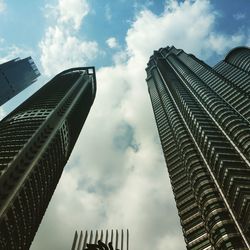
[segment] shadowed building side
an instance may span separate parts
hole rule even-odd
[[[77,231],[75,233],[71,250],[81,250],[94,249],[99,250],[97,249],[110,250],[129,250],[129,232],[127,229],[126,231],[122,230],[118,231],[119,230],[107,230],[103,231],[103,230],[93,232],[92,229],[91,231],[85,231],[84,235],[82,231],[81,231],[79,237]]]
[[[212,68],[194,56],[172,46],[159,49],[150,58],[147,69],[147,83],[164,155],[173,190],[186,244],[188,249],[250,249],[250,73],[250,49],[245,47],[239,47],[232,50],[225,59]]]
[[[0,65],[0,85],[1,89],[0,94],[0,105],[4,104],[6,102],[13,97],[23,90],[36,81],[38,76],[40,76],[40,74],[32,58],[28,57],[24,59],[17,58],[8,62],[1,64]]]
[[[28,249],[33,239],[61,175],[64,167],[72,151],[76,141],[94,100],[96,91],[96,81],[94,67],[87,68],[75,68],[64,71],[56,76],[0,122],[0,249]]]

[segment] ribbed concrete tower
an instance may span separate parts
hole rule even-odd
[[[250,249],[250,49],[243,47],[236,48],[229,52],[225,59],[212,68],[194,56],[174,47],[166,47],[154,52],[149,61],[147,68],[147,84],[167,166],[186,243],[188,249]]]
[[[64,167],[69,157],[94,100],[96,91],[96,84],[94,67],[88,68],[75,68],[64,71],[56,76],[0,122],[0,249],[9,250],[28,249],[33,239],[54,191],[61,175]]]

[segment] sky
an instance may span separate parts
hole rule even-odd
[[[163,0],[40,0],[34,1],[0,0],[0,63],[14,58],[32,56],[41,73],[39,80],[0,108],[0,118],[5,116],[50,79],[61,71],[76,66],[95,66],[97,77],[97,93],[96,98],[73,151],[55,191],[30,250],[65,250],[71,247],[75,230],[108,229],[130,229],[130,250],[183,250],[185,246],[167,171],[163,156],[147,89],[145,68],[149,58],[153,51],[169,45],[173,45],[195,55],[212,66],[224,58],[231,49],[237,46],[250,46],[250,0],[229,1],[189,0],[185,1]]]

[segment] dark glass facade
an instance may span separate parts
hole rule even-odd
[[[186,243],[187,249],[250,249],[250,48],[238,47],[229,52],[225,59],[213,67],[211,67],[191,54],[187,54],[183,50],[172,47],[166,47],[154,52],[149,61],[147,68],[147,83],[164,155]]]
[[[93,232],[91,229],[91,231],[87,231],[83,234],[82,230],[78,236],[77,230],[75,233],[71,250],[89,250],[94,249],[99,250],[97,249],[118,250],[129,250],[129,232],[127,229],[126,231],[122,230],[102,230]]]
[[[1,64],[0,65],[0,85],[1,89],[0,94],[0,105],[4,104],[7,101],[16,95],[30,85],[35,82],[40,74],[32,58],[28,57],[24,59],[17,58],[8,62]]]
[[[6,117],[0,123],[0,249],[28,249],[33,239],[61,175],[64,167],[69,157],[94,100],[96,91],[95,71],[93,67],[87,68],[75,68],[64,71],[56,76]]]

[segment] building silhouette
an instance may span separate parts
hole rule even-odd
[[[0,95],[0,105],[4,104],[6,102],[13,97],[30,85],[35,82],[40,74],[32,58],[28,57],[24,59],[17,58],[15,59],[2,64],[0,64],[0,84],[1,88]]]
[[[78,236],[77,230],[75,233],[71,250],[104,250],[129,250],[129,232],[127,229],[126,231],[122,230],[118,231],[119,230],[107,230],[103,231],[103,230],[93,232],[92,230],[89,232],[87,231],[83,234],[82,230]]]
[[[61,175],[64,167],[69,157],[94,100],[96,91],[96,84],[95,71],[93,67],[86,68],[75,68],[64,71],[56,76],[7,116],[0,123],[0,249],[28,249],[33,239]]]
[[[164,155],[186,243],[188,249],[250,249],[250,49],[245,47],[238,47],[229,52],[223,61],[211,67],[194,56],[174,47],[166,47],[154,52],[149,61],[146,69],[147,75],[147,83]]]

